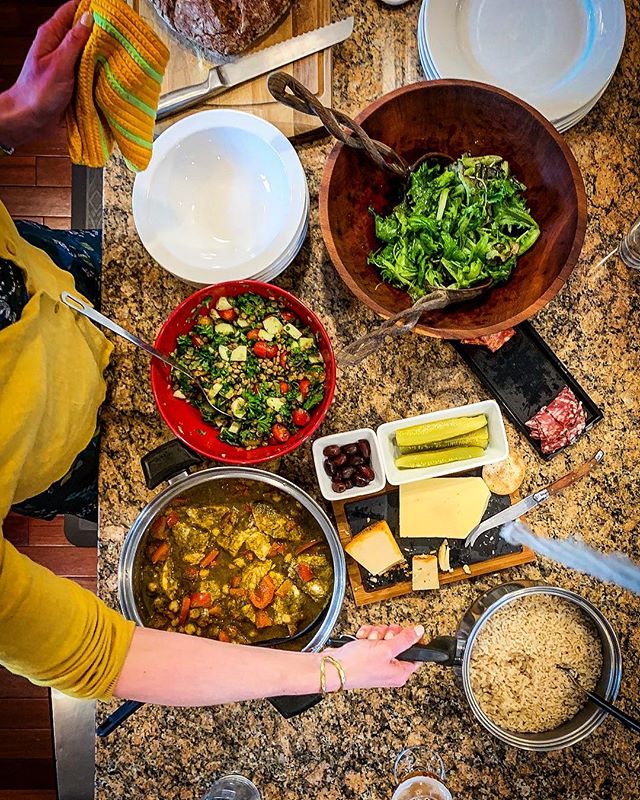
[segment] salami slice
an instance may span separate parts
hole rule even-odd
[[[466,339],[461,340],[463,344],[486,346],[491,352],[495,352],[514,336],[516,332],[514,328],[509,328],[494,334],[489,334],[485,336]]]
[[[542,452],[546,454],[554,452],[570,443],[575,442],[586,426],[586,415],[582,404],[576,397],[569,387],[565,386],[553,401],[539,410],[532,418],[525,423],[530,428],[532,438],[539,439]]]

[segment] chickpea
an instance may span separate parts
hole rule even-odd
[[[157,592],[158,590],[158,584],[152,581],[147,584],[147,589],[149,593],[153,594]]]
[[[189,635],[193,635],[196,631],[196,627],[192,623],[188,623],[184,628],[184,632]]]
[[[162,609],[164,605],[164,599],[160,597],[156,597],[153,602],[153,604],[154,608],[158,609]]]
[[[171,611],[175,613],[179,610],[179,604],[177,600],[172,600],[174,601],[171,601],[168,607],[169,611]]]
[[[171,620],[170,625],[175,628],[176,627],[177,627],[179,623],[179,619],[176,617]]]
[[[206,569],[201,569],[199,572],[199,577],[204,579],[208,577],[210,572],[210,570],[205,568]]]
[[[189,619],[197,619],[200,615],[200,609],[196,608],[189,610]]]

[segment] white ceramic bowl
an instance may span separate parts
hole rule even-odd
[[[497,401],[487,400],[472,404],[433,412],[382,424],[376,431],[387,479],[394,486],[434,477],[440,477],[465,471],[504,460],[508,456],[509,450],[503,419]],[[485,414],[488,422],[489,436],[489,443],[481,457],[431,467],[410,469],[398,469],[395,465],[395,458],[401,454],[395,442],[395,434],[397,430],[422,423],[473,415]]]
[[[341,500],[373,494],[385,488],[386,484],[385,473],[378,442],[375,432],[370,427],[325,436],[315,440],[312,447],[313,458],[318,481],[322,495],[329,501]],[[341,493],[334,492],[331,487],[332,481],[326,473],[323,465],[324,459],[323,452],[324,448],[330,445],[344,445],[356,442],[360,439],[366,439],[369,443],[371,450],[371,466],[375,474],[373,481],[366,487],[354,487]]]
[[[133,214],[137,230],[146,249],[161,266],[190,284],[209,285],[230,280],[248,279],[275,267],[296,242],[306,221],[308,192],[304,171],[294,148],[279,130],[261,118],[239,111],[221,109],[200,112],[184,118],[163,132],[155,142],[152,159],[147,169],[136,177],[133,193]]]

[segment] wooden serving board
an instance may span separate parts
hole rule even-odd
[[[449,572],[439,572],[440,586],[495,572],[536,560],[535,553],[528,548],[522,547],[517,551],[495,556],[469,564],[470,574],[460,566]],[[364,571],[356,561],[347,555],[347,571],[355,603],[358,607],[383,600],[408,594],[412,592],[411,580],[401,580],[393,584],[375,589],[367,588],[363,579]],[[354,534],[348,518],[350,506],[377,498],[391,497],[398,492],[398,487],[387,484],[386,488],[377,493],[363,497],[352,497],[347,500],[332,501],[333,508],[339,534],[343,547],[350,541],[353,536],[369,524],[363,519]],[[504,505],[517,501],[518,497],[504,498],[493,494],[485,517],[498,512],[492,504],[496,498],[502,500]],[[402,547],[407,540],[398,539],[397,522],[387,518],[392,532]],[[370,523],[387,516],[383,514],[370,516]],[[457,540],[450,540],[449,544],[455,547]]]
[[[317,119],[294,111],[274,101],[267,88],[264,75],[206,101],[202,104],[158,123],[156,130],[160,132],[182,117],[204,108],[233,108],[250,112],[267,120],[280,129],[288,137],[306,134],[319,128]],[[178,38],[156,12],[151,0],[127,0],[130,4],[151,26],[170,49],[171,55],[162,86],[163,93],[185,86],[201,82],[206,78],[210,67],[221,62],[211,62],[193,46]],[[305,32],[328,24],[331,20],[331,0],[293,0],[291,10],[272,31],[260,41],[256,49],[261,49]],[[330,48],[281,68],[286,72],[292,74],[309,88],[323,104],[331,106],[332,61]]]

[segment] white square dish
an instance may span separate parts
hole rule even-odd
[[[395,486],[428,478],[446,476],[502,461],[508,456],[509,449],[502,415],[496,400],[487,400],[463,406],[441,410],[382,424],[377,428],[377,436],[387,481]],[[431,467],[408,469],[398,469],[395,464],[395,459],[400,453],[395,441],[395,432],[400,429],[427,422],[466,416],[485,414],[488,422],[489,444],[481,457]]]
[[[322,437],[313,442],[312,451],[316,474],[322,495],[329,501],[341,500],[373,494],[385,488],[386,484],[385,471],[376,434],[371,428],[362,428],[341,433],[333,434]],[[363,488],[355,486],[341,493],[334,492],[331,486],[332,481],[325,471],[323,466],[324,460],[323,449],[331,444],[340,446],[356,442],[360,439],[364,439],[369,443],[371,450],[371,466],[374,471],[375,476],[371,483]]]

